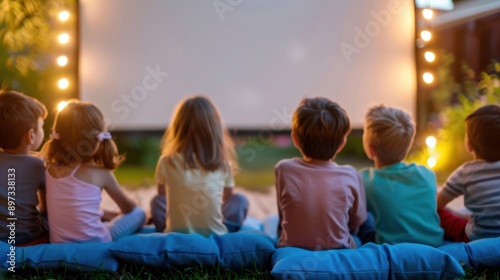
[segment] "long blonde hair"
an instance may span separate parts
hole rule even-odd
[[[201,96],[196,96],[185,99],[178,104],[171,122],[164,135],[162,145],[162,155],[166,156],[171,159],[174,154],[182,154],[186,168],[193,169],[201,169],[209,171],[230,168],[229,164],[234,166],[236,157],[233,143],[229,135],[222,122],[219,112],[212,102],[207,97]]]
[[[52,129],[52,137],[44,146],[42,150],[42,155],[46,160],[48,164],[54,164],[66,166],[76,162],[81,163],[93,162],[98,165],[111,170],[115,169],[123,160],[123,156],[118,155],[118,151],[116,145],[112,139],[99,139],[98,135],[106,130],[104,117],[101,111],[92,103],[75,100],[68,101],[67,106],[57,113]]]

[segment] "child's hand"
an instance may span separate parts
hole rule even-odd
[[[101,221],[110,221],[119,215],[121,214],[118,212],[111,211],[107,210],[103,210],[103,216],[101,217]]]

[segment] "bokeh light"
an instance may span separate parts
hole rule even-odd
[[[70,13],[67,11],[61,11],[60,13],[59,11],[58,17],[60,21],[64,22],[68,20],[70,16]]]
[[[57,64],[62,67],[67,65],[68,62],[68,58],[66,56],[62,55],[58,57],[57,60]]]
[[[58,82],[58,86],[60,89],[64,89],[68,88],[69,84],[69,83],[68,79],[64,78],[60,79]]]

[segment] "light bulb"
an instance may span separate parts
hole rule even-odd
[[[426,51],[424,55],[425,58],[427,62],[433,62],[435,59],[435,55],[434,53],[430,51]]]
[[[433,82],[434,78],[432,74],[428,72],[427,72],[423,74],[423,79],[425,83],[429,84]]]
[[[433,136],[429,136],[427,137],[425,142],[426,142],[427,147],[432,149],[436,147],[437,141],[435,137]]]
[[[60,89],[64,89],[68,88],[69,84],[69,83],[68,79],[64,78],[63,78],[58,81],[58,85]]]
[[[424,9],[422,12],[423,17],[428,20],[432,19],[433,15],[433,11],[430,9]]]
[[[423,30],[421,33],[421,37],[425,42],[426,40],[426,42],[430,40],[432,36],[431,32],[427,30]]]
[[[68,58],[66,56],[62,55],[63,56],[59,56],[57,59],[57,64],[62,67],[66,65],[67,65],[68,61]]]
[[[430,168],[434,168],[436,166],[437,160],[435,158],[431,156],[431,157],[428,158],[427,162],[427,166]]]
[[[65,108],[67,106],[68,102],[64,101],[62,101],[58,103],[57,108],[58,112],[59,112]]]
[[[59,43],[64,44],[68,43],[69,42],[69,38],[70,38],[68,34],[67,33],[63,33],[59,35],[58,38]]]
[[[61,11],[60,13],[59,11],[58,17],[60,21],[64,22],[68,20],[70,16],[70,13],[67,11]]]

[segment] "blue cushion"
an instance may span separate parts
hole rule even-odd
[[[463,262],[465,266],[477,269],[480,268],[496,268],[500,267],[500,238],[487,238],[468,242],[470,243],[452,243],[438,248],[453,256],[456,260]]]
[[[117,240],[110,250],[117,258],[126,262],[131,263],[162,268],[169,267],[201,266],[208,267],[218,264],[225,268],[238,270],[244,268],[251,268],[255,266],[262,267],[270,267],[270,259],[275,250],[274,243],[271,239],[262,233],[257,231],[245,231],[243,232],[231,233],[223,235],[213,235],[207,238],[197,234],[168,233],[166,234],[160,233],[128,236]]]
[[[140,234],[128,236],[115,241],[110,250],[115,257],[126,262],[136,264],[155,267],[186,266],[212,266],[216,264],[219,257],[219,249],[213,240],[197,234],[165,233],[154,233],[152,234]]]
[[[279,221],[279,216],[277,215],[269,215],[263,222],[263,232],[265,233],[269,236],[276,242],[278,241],[278,237],[277,232]]]
[[[393,279],[397,278],[416,279],[428,278],[433,279],[454,279],[465,274],[458,262],[449,255],[437,249],[428,246],[416,244],[380,245],[369,243],[357,249],[313,251],[290,247],[278,248],[272,258],[273,268],[271,273],[275,278],[314,279],[367,279]]]
[[[55,269],[63,268],[76,271],[87,271],[100,270],[117,271],[119,266],[119,262],[108,250],[113,243],[108,241],[107,243],[78,243],[56,244],[45,244],[23,247],[16,247],[15,253],[16,255],[16,268],[25,267],[32,268]],[[3,271],[7,270],[10,265],[5,262],[10,258],[2,253],[0,257],[2,263],[0,266]],[[0,247],[0,251],[5,252],[10,249],[8,244],[1,242]]]
[[[242,225],[239,231],[261,231],[263,230],[263,226],[261,221],[253,217],[246,217],[246,219],[244,220]]]
[[[219,264],[223,267],[233,270],[241,270],[243,267],[249,269],[254,268],[270,269],[271,258],[275,250],[275,245],[273,240],[262,232],[255,231],[253,232],[247,231],[245,232],[232,233],[218,236],[214,234],[212,237],[218,245],[219,251]]]

